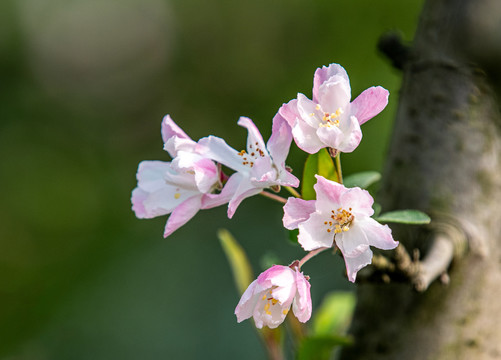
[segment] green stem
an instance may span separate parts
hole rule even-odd
[[[285,186],[284,188],[288,191],[294,196],[298,198],[302,198],[301,194],[298,193],[300,192],[298,192],[293,188],[289,186]]]
[[[338,179],[338,183],[343,184],[343,180],[341,163],[340,156],[340,152],[338,152],[334,159],[335,159],[335,164],[336,174]]]

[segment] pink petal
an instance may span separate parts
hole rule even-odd
[[[296,229],[299,223],[306,221],[315,210],[315,200],[305,200],[297,198],[290,197],[284,207],[284,212],[283,223],[284,227],[290,230]]]
[[[244,117],[240,117],[237,123],[239,125],[246,128],[248,131],[247,146],[248,152],[255,151],[253,150],[260,149],[265,155],[265,156],[269,157],[263,138],[258,129],[250,118]]]
[[[346,153],[352,152],[359,145],[362,138],[362,132],[356,118],[352,115],[349,119],[344,119],[344,124],[338,128],[337,126],[323,127],[319,127],[316,133],[321,141],[327,146]]]
[[[239,323],[251,317],[253,313],[260,294],[259,291],[260,287],[255,279],[248,287],[243,294],[240,300],[235,309],[235,314],[237,317],[237,322]]]
[[[352,107],[351,111],[353,115],[357,118],[360,125],[364,123],[381,112],[385,108],[388,103],[389,92],[381,86],[375,86],[367,89],[360,94],[352,103]]]
[[[292,132],[291,127],[282,116],[279,112],[278,112],[273,119],[272,134],[269,139],[266,146],[274,162],[277,166],[284,167],[286,159],[287,158],[292,140]]]
[[[319,100],[319,94],[318,94],[320,86],[327,81],[333,76],[338,76],[344,79],[349,83],[349,79],[347,74],[345,70],[341,65],[337,64],[331,64],[328,66],[324,66],[316,70],[314,75],[313,96],[313,100],[317,103],[319,103],[318,98]]]
[[[292,129],[299,115],[297,107],[297,99],[294,99],[284,104],[279,108],[278,114],[282,116]]]
[[[368,191],[357,187],[347,189],[342,195],[340,199],[340,204],[343,208],[347,209],[351,207],[353,209],[352,212],[355,216],[360,215],[368,216],[369,217],[373,215],[374,211],[372,207],[374,201],[372,197]]]
[[[200,210],[201,206],[201,196],[194,196],[189,198],[182,203],[173,210],[171,215],[170,215],[165,227],[164,238],[170,235],[176,230],[185,224]]]
[[[145,208],[144,207],[144,202],[148,196],[148,193],[143,190],[139,188],[135,188],[132,192],[131,200],[132,204],[132,209],[134,212],[137,218],[141,219],[144,218],[148,218],[148,215]]]
[[[315,212],[310,215],[309,219],[303,222],[298,225],[299,230],[298,241],[305,251],[309,251],[323,247],[331,247],[333,243],[334,237],[333,232],[327,232],[327,228],[324,224],[325,219],[325,215],[322,215],[316,212]]]
[[[238,152],[231,147],[222,139],[218,137],[213,136],[209,136],[199,140],[198,145],[199,143],[200,154],[224,165],[237,171],[244,172],[248,172],[250,168],[242,164],[242,157],[238,155]]]
[[[296,124],[292,130],[292,134],[297,145],[300,149],[310,154],[315,154],[321,149],[327,146],[319,138],[316,132],[317,128],[310,127],[305,121],[299,120]]]
[[[351,97],[351,91],[349,81],[339,76],[332,76],[328,81],[324,83],[319,87],[318,94],[318,102],[321,106],[324,111],[330,113],[334,112],[340,108],[346,111],[345,108],[347,108],[350,103]]]
[[[398,246],[398,242],[394,240],[391,233],[391,229],[386,225],[382,225],[373,219],[369,217],[357,221],[357,225],[363,230],[368,240],[368,245],[374,246],[380,249],[387,250],[393,249]]]
[[[360,226],[359,227],[356,218],[354,222],[348,231],[336,234],[335,239],[336,244],[342,253],[346,256],[356,256],[361,253],[366,251],[369,247],[368,239],[363,230]]]
[[[171,138],[175,136],[182,139],[187,139],[191,140],[189,136],[174,122],[170,116],[171,115],[166,115],[163,119],[161,126],[161,130],[162,138],[164,143],[168,141]]]
[[[357,273],[362,268],[371,263],[373,252],[368,248],[367,250],[361,253],[354,257],[344,256],[348,279],[352,282],[355,282]]]
[[[248,179],[244,178],[237,189],[233,197],[230,201],[228,207],[228,218],[231,219],[236,211],[241,202],[246,198],[259,194],[262,190],[262,188],[257,188],[250,183]]]
[[[143,161],[138,165],[138,170],[136,175],[138,183],[138,186],[147,192],[157,191],[165,186],[165,173],[168,172],[172,165],[168,162],[158,161]]]
[[[317,210],[321,210],[323,212],[328,213],[332,210],[336,210],[340,206],[341,202],[341,197],[348,189],[341,184],[334,181],[328,180],[323,177],[319,175],[315,175],[317,182],[314,186],[315,191],[317,200],[316,205]]]
[[[229,202],[232,198],[237,190],[239,185],[242,178],[242,174],[235,173],[230,177],[219,194],[204,194],[202,201],[202,209],[206,209],[216,207]]]
[[[299,321],[304,323],[310,319],[312,311],[312,306],[310,290],[310,283],[306,279],[303,274],[296,270],[296,284],[297,292],[294,300],[292,309],[294,314],[298,319]]]

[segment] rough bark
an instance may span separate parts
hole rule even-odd
[[[418,249],[422,263],[448,267],[447,249],[453,249],[454,258],[449,270],[448,286],[436,281],[424,292],[416,291],[415,285],[404,279],[393,279],[390,283],[367,281],[358,286],[358,302],[351,330],[355,345],[342,351],[341,359],[425,360],[430,359],[501,359],[501,252],[499,248],[501,231],[501,119],[495,94],[484,71],[465,55],[477,46],[476,40],[483,35],[474,31],[479,1],[471,0],[428,0],[424,7],[413,45],[403,67],[404,77],[393,137],[383,179],[381,200],[384,211],[412,208],[423,210],[432,216],[432,226],[427,228],[407,227],[394,228],[394,235],[408,250]]]

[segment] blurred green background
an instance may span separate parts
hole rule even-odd
[[[231,221],[226,218],[226,207],[202,211],[187,225],[167,239],[161,238],[166,217],[150,220],[137,220],[130,208],[130,193],[136,184],[135,175],[138,163],[145,159],[168,160],[160,136],[160,121],[167,112],[194,140],[212,133],[225,139],[237,149],[243,148],[247,132],[236,125],[239,115],[253,118],[267,140],[271,131],[271,120],[280,105],[302,92],[310,97],[314,69],[332,62],[342,63],[350,75],[353,98],[370,85],[381,85],[390,90],[390,105],[383,113],[363,126],[364,140],[355,153],[343,156],[344,173],[381,169],[398,98],[401,76],[376,51],[377,38],[386,30],[401,29],[405,40],[411,40],[423,0],[169,0],[3,0],[0,4],[0,200],[0,359],[258,359],[264,356],[251,321],[237,325],[233,310],[239,299],[227,263],[216,236],[217,228],[228,228],[247,251],[256,272],[260,273],[262,256],[277,257],[284,265],[303,255],[302,249],[287,242],[281,223],[281,206],[259,196],[244,201]],[[311,276],[313,302],[316,307],[328,290],[353,288],[344,277],[341,258],[323,254],[302,269]],[[289,161],[298,176],[306,156],[293,145]]]

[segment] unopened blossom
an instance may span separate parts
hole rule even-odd
[[[247,146],[245,150],[237,151],[228,145],[223,139],[213,136],[206,137],[199,141],[203,155],[236,171],[230,176],[220,194],[213,194],[204,199],[204,206],[212,206],[213,200],[219,204],[229,201],[228,210],[228,218],[232,217],[243,199],[258,194],[264,189],[279,185],[297,187],[300,181],[286,169],[285,161],[289,151],[292,138],[289,126],[278,113],[273,120],[272,134],[266,146],[259,131],[250,118],[242,117],[238,120],[238,125],[245,127],[248,131]]]
[[[151,218],[164,215],[171,214],[166,224],[164,235],[166,237],[190,220],[203,206],[203,198],[215,190],[220,185],[220,171],[214,162],[200,154],[198,144],[192,140],[175,124],[167,114],[162,123],[162,135],[165,143],[164,148],[174,157],[171,162],[157,161],[142,161],[139,165],[137,173],[137,186],[132,193],[132,208],[138,218]],[[221,204],[213,201],[211,207],[217,206]]]
[[[349,281],[354,282],[358,271],[365,266],[371,263],[373,255],[370,246],[385,250],[394,249],[398,244],[392,237],[391,230],[387,225],[383,225],[371,218],[374,212],[372,207],[373,199],[367,191],[359,188],[347,188],[336,182],[328,180],[316,174],[317,182],[314,186],[317,200],[304,200],[290,197],[284,208],[283,224],[288,229],[299,229],[298,241],[304,249],[308,251],[323,247],[332,247],[334,242],[344,256]]]
[[[305,322],[309,320],[311,316],[312,306],[310,292],[310,284],[305,276],[295,267],[293,268],[279,265],[275,265],[270,268],[259,275],[258,278],[251,283],[242,296],[235,310],[238,323],[253,316],[256,328],[261,328],[264,326],[271,328],[275,328],[281,324],[290,310],[291,306],[294,314],[300,322]]]
[[[387,106],[389,93],[386,89],[379,86],[368,88],[363,92],[351,103],[351,90],[348,76],[344,68],[337,63],[317,69],[314,76],[313,93],[312,101],[300,92],[296,98],[280,108],[279,112],[287,121],[291,127],[294,139],[299,148],[311,154],[318,152],[322,148],[327,147],[339,152],[352,152],[359,144],[362,138],[361,125],[382,111]]]

